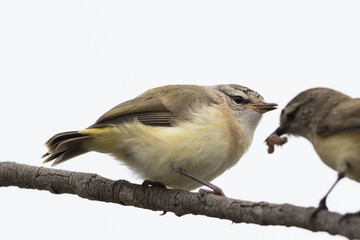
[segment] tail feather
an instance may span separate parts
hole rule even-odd
[[[63,162],[72,158],[88,152],[84,147],[84,142],[88,141],[91,137],[91,135],[85,134],[80,133],[75,131],[70,131],[72,132],[68,132],[60,133],[55,135],[46,142],[46,146],[48,147],[48,152],[41,157],[46,158],[42,163],[52,162],[50,161],[56,160],[52,164],[52,166],[59,164]]]
[[[76,131],[68,131],[70,132],[65,132],[59,133],[50,138],[45,144],[49,149],[50,152],[55,150],[57,146],[61,143],[66,140],[72,139],[85,136],[82,134]]]
[[[80,147],[78,148],[74,148],[70,150],[62,152],[61,152],[60,156],[56,158],[56,159],[52,164],[51,166],[55,166],[63,162],[80,155],[88,152],[87,150],[81,149]]]
[[[84,135],[84,136],[72,138],[70,139],[64,140],[58,143],[55,149],[56,152],[62,152],[71,149],[76,148],[80,146],[84,143],[84,141],[88,140],[91,137],[88,135]]]

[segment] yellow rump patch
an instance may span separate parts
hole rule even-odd
[[[92,135],[99,134],[106,132],[113,128],[114,127],[103,127],[101,128],[92,128],[79,131],[79,133],[84,134],[88,134]]]

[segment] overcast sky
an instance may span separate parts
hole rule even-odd
[[[72,130],[80,130],[95,122],[98,117],[115,105],[137,96],[147,89],[168,84],[186,84],[209,85],[232,83],[243,85],[257,91],[269,102],[277,102],[282,109],[289,100],[301,91],[318,86],[333,88],[355,97],[359,97],[360,73],[360,1],[276,1],[76,1],[22,1],[0,1],[0,99],[1,113],[0,161],[13,161],[41,167],[41,155],[47,151],[43,143],[55,133]],[[345,239],[325,233],[314,233],[299,228],[266,227],[249,224],[233,224],[229,221],[197,216],[176,217],[171,212],[162,217],[160,212],[86,200],[72,195],[54,195],[49,192],[8,187],[0,189],[0,222],[2,239],[118,239],[128,237],[159,239],[200,239],[318,239]],[[257,129],[251,148],[234,167],[213,181],[230,197],[251,201],[265,201],[273,203],[288,203],[304,207],[316,206],[336,178],[336,173],[321,162],[309,142],[300,138],[290,138],[288,144],[276,149],[274,155],[268,155],[264,139],[277,127],[280,109],[265,114]],[[106,155],[90,152],[56,167],[60,169],[96,173],[112,179],[126,179],[136,183],[142,183],[125,166]],[[328,199],[329,210],[342,213],[360,211],[360,184],[345,178],[338,185]]]

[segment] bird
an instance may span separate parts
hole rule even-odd
[[[93,151],[109,154],[126,165],[137,175],[148,183],[155,183],[175,189],[193,190],[204,185],[212,190],[199,189],[202,194],[212,193],[225,196],[221,188],[209,182],[226,170],[235,165],[250,146],[254,133],[263,113],[276,109],[277,104],[271,103],[266,103],[261,95],[246,87],[234,84],[225,84],[212,86],[184,85],[168,85],[148,90],[131,100],[123,102],[106,112],[92,125],[84,130],[63,132],[55,135],[46,142],[48,152],[43,155],[44,163],[51,162],[53,166],[85,153]]]
[[[355,181],[360,182],[360,99],[351,97],[334,89],[324,88],[313,88],[301,92],[290,101],[281,112],[280,119],[280,126],[265,140],[269,147],[267,152],[272,153],[274,150],[274,145],[284,145],[287,141],[287,137],[279,137],[284,134],[302,137],[310,141],[321,160],[329,167],[336,171],[338,175],[335,182],[320,201],[318,206],[311,216],[313,220],[321,210],[327,210],[326,201],[330,193],[339,181],[345,177],[347,177]]]

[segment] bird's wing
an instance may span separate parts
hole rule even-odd
[[[360,131],[360,99],[351,99],[351,100],[341,103],[334,108],[322,122],[317,129],[317,134],[324,137],[336,133],[348,132],[353,131]]]
[[[160,99],[156,98],[148,97],[139,97],[134,99],[127,101],[116,106],[101,116],[90,128],[102,127],[106,126],[111,125],[121,124],[127,122],[132,121],[136,119],[144,124],[148,125],[159,126],[169,126],[172,118],[173,118],[173,113],[166,108]]]
[[[157,126],[172,126],[176,120],[185,118],[187,109],[195,107],[193,105],[202,102],[210,103],[210,100],[199,86],[185,85],[180,86],[175,85],[173,86],[167,86],[167,88],[162,88],[162,87],[150,90],[146,92],[138,97],[120,104],[116,106],[104,114],[91,126],[88,128],[94,128],[120,124],[135,120],[135,119],[146,125]]]

